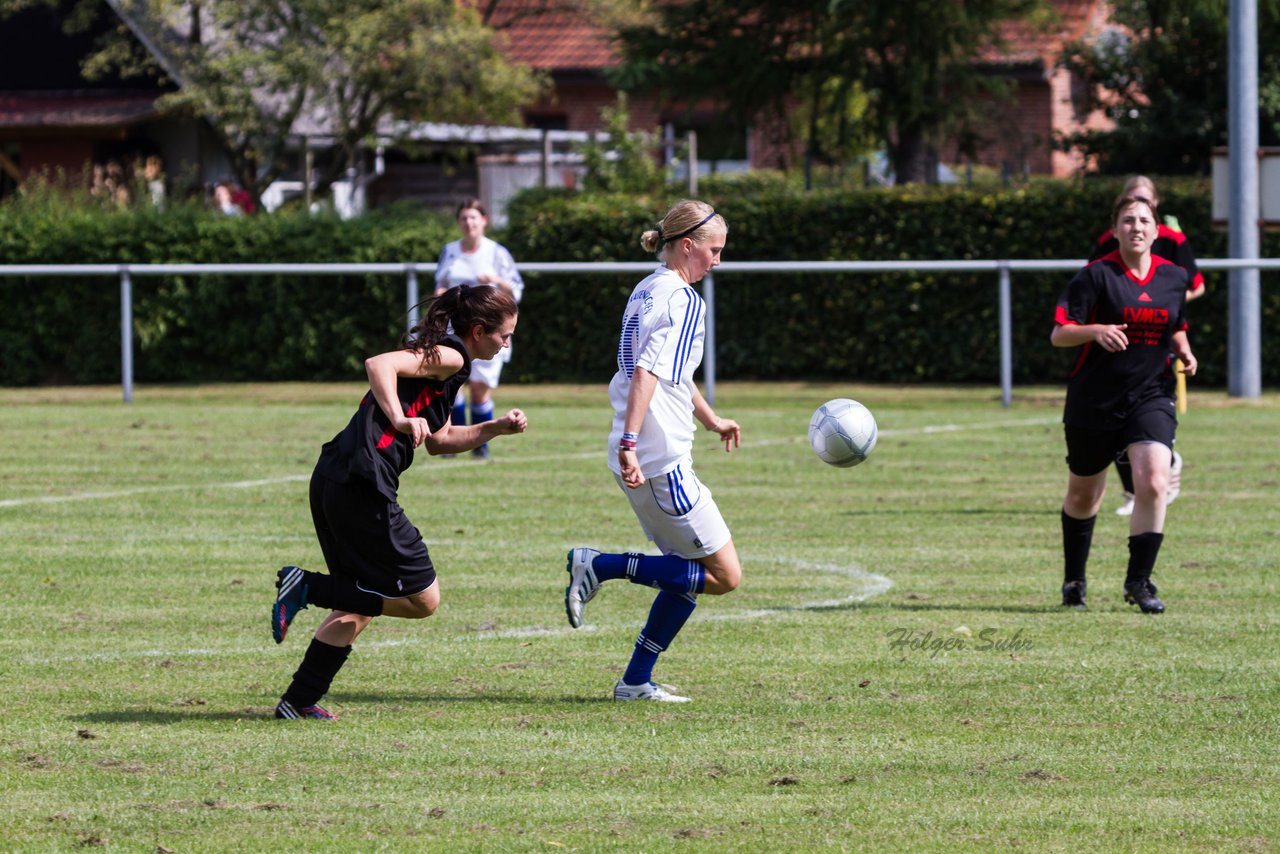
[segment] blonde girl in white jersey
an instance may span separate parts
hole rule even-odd
[[[728,231],[723,218],[704,202],[685,200],[672,207],[656,230],[646,231],[640,241],[646,251],[656,252],[662,264],[635,287],[624,310],[617,359],[618,369],[609,387],[615,413],[609,441],[609,465],[645,532],[663,554],[609,554],[585,547],[570,550],[566,566],[571,578],[565,594],[566,613],[572,627],[582,626],[582,610],[604,581],[622,579],[660,589],[637,641],[628,667],[614,689],[614,700],[689,701],[652,680],[652,668],[694,610],[698,593],[726,594],[738,587],[742,571],[732,537],[710,492],[694,473],[691,457],[696,421],[719,436],[727,452],[740,445],[741,431],[735,420],[719,418],[692,380],[703,354],[705,305],[693,285],[719,264]]]
[[[464,200],[457,208],[457,219],[462,238],[445,245],[436,267],[436,295],[460,285],[489,285],[501,289],[518,304],[523,294],[523,282],[509,250],[484,235],[489,222],[484,205],[478,198]],[[491,360],[473,360],[471,378],[469,383],[471,418],[473,425],[493,419],[494,407],[490,392],[498,386],[503,365],[511,359],[511,348],[507,348]],[[467,406],[461,390],[452,407],[451,422],[461,426],[467,423]],[[489,457],[488,443],[475,448],[472,455],[482,459]]]

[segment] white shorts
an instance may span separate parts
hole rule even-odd
[[[502,356],[497,356],[492,359],[485,360],[473,359],[471,363],[470,382],[480,381],[491,388],[496,388],[499,384],[499,379],[504,363]]]
[[[692,560],[714,554],[730,542],[731,534],[708,487],[699,481],[691,466],[691,460],[686,458],[676,468],[664,475],[646,479],[644,484],[635,489],[627,489],[620,476],[614,476],[628,499],[646,536],[665,554],[670,554]]]

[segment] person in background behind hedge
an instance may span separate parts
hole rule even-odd
[[[724,441],[726,453],[740,444],[740,427],[735,421],[718,417],[692,380],[703,354],[705,303],[692,286],[718,265],[728,232],[723,218],[704,202],[685,200],[672,207],[657,228],[641,235],[643,249],[657,253],[663,264],[635,287],[623,311],[616,372],[608,389],[614,413],[608,463],[647,536],[663,553],[659,555],[603,553],[591,548],[575,548],[568,551],[565,607],[570,626],[581,627],[583,607],[607,580],[623,580],[659,589],[627,668],[614,687],[613,699],[682,702],[689,700],[652,680],[652,669],[693,612],[698,594],[727,594],[738,587],[742,570],[730,532],[709,489],[698,480],[691,463],[696,420]]]
[[[275,710],[277,719],[335,719],[318,704],[350,653],[353,641],[377,615],[424,619],[434,613],[440,598],[435,569],[419,530],[406,517],[397,500],[400,475],[413,463],[415,449],[423,444],[432,455],[470,450],[495,436],[525,432],[528,418],[516,408],[497,420],[466,426],[450,422],[450,402],[469,376],[473,358],[490,359],[509,345],[517,323],[517,306],[508,295],[493,288],[461,286],[429,300],[422,321],[405,335],[404,348],[374,356],[364,362],[371,386],[344,430],[323,446],[310,483],[310,502],[314,526],[329,573],[308,572],[292,565],[279,569],[276,600],[272,607],[272,633],[277,644],[283,641],[296,614],[310,604],[333,609],[317,630],[301,664]]]
[[[499,288],[518,304],[523,294],[523,282],[509,250],[484,235],[489,221],[481,200],[471,198],[458,205],[456,216],[462,238],[445,245],[438,261],[436,271],[436,295],[460,285],[487,285]],[[506,347],[499,356],[488,360],[479,359],[473,362],[470,386],[471,423],[481,423],[492,418],[494,407],[490,391],[498,386],[503,365],[511,359],[511,349]],[[452,408],[452,422],[462,426],[467,423],[467,406],[460,390]],[[472,455],[482,459],[489,457],[488,443],[475,449]]]
[[[1188,276],[1183,268],[1151,253],[1157,230],[1156,210],[1149,198],[1121,194],[1112,210],[1112,227],[1118,239],[1118,250],[1092,263],[1075,275],[1058,299],[1051,341],[1055,347],[1083,347],[1069,381],[1063,420],[1068,454],[1069,480],[1061,514],[1064,560],[1063,606],[1085,609],[1085,571],[1097,514],[1104,495],[1107,469],[1121,450],[1127,450],[1133,469],[1136,505],[1130,519],[1129,560],[1124,589],[1125,602],[1138,605],[1143,613],[1161,613],[1165,610],[1150,579],[1162,542],[1177,416],[1168,378],[1170,349],[1183,361],[1187,375],[1193,375],[1198,365],[1189,345],[1184,317]]]
[[[1172,262],[1183,268],[1188,274],[1187,302],[1191,302],[1205,294],[1205,285],[1189,241],[1180,228],[1176,217],[1166,216],[1159,225],[1156,238],[1152,246],[1152,253],[1156,256]],[[1116,469],[1123,486],[1124,500],[1116,511],[1116,515],[1129,516],[1133,511],[1135,494],[1131,467],[1127,454],[1122,452],[1116,460]],[[1138,175],[1130,178],[1122,189],[1121,194],[1139,196],[1149,199],[1154,211],[1159,205],[1159,198],[1154,183],[1146,176]],[[1110,228],[1098,238],[1088,261],[1093,262],[1115,251],[1119,242]],[[1172,479],[1166,498],[1168,504],[1172,504],[1179,494],[1183,459],[1176,451],[1173,456]],[[1182,366],[1174,365],[1175,371]]]

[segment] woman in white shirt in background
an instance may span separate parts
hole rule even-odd
[[[464,201],[457,207],[457,219],[462,238],[446,245],[441,253],[436,270],[436,295],[460,285],[489,285],[500,288],[519,304],[523,291],[523,282],[509,250],[484,235],[489,219],[480,199],[471,198]],[[509,346],[497,356],[488,360],[473,359],[469,385],[471,422],[476,424],[491,420],[495,408],[490,392],[498,386],[503,365],[510,360],[511,350]],[[465,425],[467,421],[467,404],[460,390],[452,408],[451,422],[457,425]],[[472,450],[473,457],[488,459],[489,449],[487,443]]]

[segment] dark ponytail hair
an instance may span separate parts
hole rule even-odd
[[[473,326],[480,325],[485,332],[494,332],[509,318],[518,314],[518,307],[512,298],[499,288],[488,285],[471,286],[459,285],[420,303],[420,321],[405,334],[402,343],[405,348],[422,352],[426,359],[432,350],[451,330],[460,338],[468,334]]]

